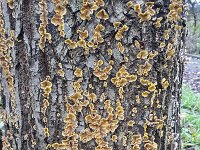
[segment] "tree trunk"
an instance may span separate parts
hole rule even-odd
[[[51,149],[84,150],[157,150],[179,150],[181,146],[180,141],[180,100],[183,66],[183,56],[185,37],[184,3],[179,0],[167,0],[151,2],[143,1],[134,2],[122,0],[98,0],[92,1],[82,0],[1,0],[0,25],[0,33],[1,85],[1,93],[5,111],[2,111],[5,125],[5,135],[3,139],[3,149],[26,150],[34,149],[38,150]]]

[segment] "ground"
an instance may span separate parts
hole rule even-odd
[[[197,93],[200,94],[200,59],[195,58],[191,57],[187,57],[186,60],[187,60],[185,66],[184,75],[183,82],[184,84],[188,84],[190,85],[192,90]]]

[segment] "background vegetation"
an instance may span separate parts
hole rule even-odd
[[[186,148],[192,147],[196,149],[194,150],[200,150],[200,95],[193,92],[189,86],[188,85],[184,85],[183,87],[182,98],[182,110],[181,114],[182,122],[182,133],[183,149],[188,149]]]

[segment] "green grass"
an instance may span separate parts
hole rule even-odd
[[[183,148],[184,150],[188,147],[194,147],[195,149],[196,150],[200,150],[200,96],[194,93],[189,86],[183,86],[182,97],[182,108],[181,112],[182,120],[182,136]]]

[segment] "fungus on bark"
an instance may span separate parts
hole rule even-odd
[[[66,14],[67,10],[66,11],[66,6],[68,3],[68,1],[67,1],[64,3],[63,1],[59,0],[57,2],[53,1],[55,5],[54,12],[55,10],[55,14],[51,20],[51,23],[56,26],[58,26],[58,30],[60,34],[61,37],[64,37],[64,15]]]
[[[96,17],[99,19],[105,20],[109,19],[109,15],[107,13],[104,9],[101,9],[98,13],[97,11]]]
[[[38,29],[40,35],[39,48],[44,52],[45,43],[48,39],[49,43],[51,43],[51,34],[47,32],[46,27],[47,29],[48,21],[47,14],[48,16],[47,5],[46,0],[42,0],[39,2],[40,12],[40,21],[41,21],[40,25],[39,30]]]

